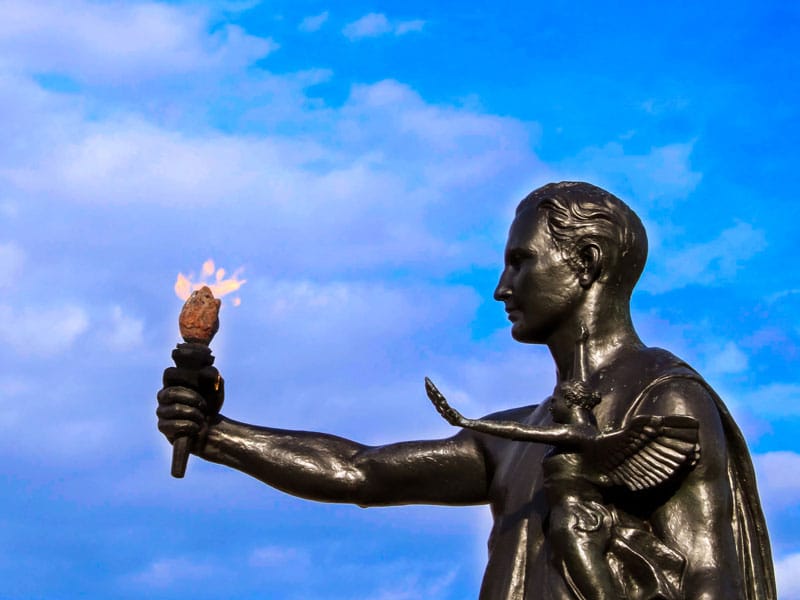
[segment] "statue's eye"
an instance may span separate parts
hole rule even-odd
[[[533,255],[531,252],[521,249],[514,249],[507,254],[506,259],[506,263],[510,266],[514,268],[518,268],[527,260],[533,257]]]

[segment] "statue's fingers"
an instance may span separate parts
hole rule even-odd
[[[444,400],[444,397],[438,389],[428,377],[425,377],[425,382],[426,392],[430,399],[434,401],[440,400]]]
[[[174,442],[176,438],[185,436],[190,437],[196,436],[202,429],[202,425],[190,420],[183,420],[159,419],[158,424],[158,428],[161,433],[165,435],[170,442]]]
[[[203,396],[191,389],[179,386],[167,387],[160,390],[157,395],[159,406],[179,404],[197,408],[202,411],[205,410],[206,402]]]
[[[434,385],[429,378],[425,377],[425,387],[426,393],[431,400],[435,399],[436,393],[436,389]]]
[[[201,409],[184,404],[175,403],[173,404],[160,404],[156,411],[156,415],[163,420],[190,420],[194,422],[201,423],[205,420],[205,414]]]

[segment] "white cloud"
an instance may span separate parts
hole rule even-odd
[[[18,355],[46,357],[58,354],[70,348],[79,337],[88,329],[89,319],[85,310],[76,306],[37,308],[28,307],[18,310],[6,305],[0,305],[0,341],[7,343]]]
[[[391,32],[392,28],[386,16],[381,13],[370,13],[348,24],[342,30],[343,34],[351,40],[355,40],[370,37],[376,37]]]
[[[292,189],[298,166],[292,160],[314,159],[315,154],[310,147],[304,157],[298,157],[291,141],[249,138],[218,134],[195,137],[161,129],[138,118],[86,125],[80,138],[61,141],[60,145],[42,156],[42,163],[50,163],[54,180],[47,182],[38,177],[46,164],[29,164],[29,168],[10,171],[6,174],[19,188],[35,192],[56,193],[59,188],[64,195],[104,204],[153,201],[171,203],[188,201],[194,203],[223,202],[232,196],[238,197],[257,188],[280,203]]]
[[[133,582],[147,587],[164,588],[187,580],[195,582],[199,580],[206,580],[210,579],[219,573],[220,569],[210,562],[202,562],[183,557],[160,559],[153,562],[144,570],[129,577]]]
[[[757,414],[773,417],[800,415],[800,384],[775,382],[764,386],[748,394],[745,400],[746,404]]]
[[[385,80],[372,85],[355,86],[343,112],[344,118],[340,126],[340,135],[364,150],[382,147],[388,159],[406,169],[409,160],[427,181],[438,187],[451,186],[467,187],[488,179],[507,169],[521,169],[523,162],[534,158],[530,152],[531,136],[538,136],[538,127],[515,120],[452,106],[438,106],[427,103],[410,87],[392,80]],[[546,171],[540,162],[523,167],[528,169],[528,174]]]
[[[111,349],[120,351],[127,350],[140,345],[142,341],[144,326],[144,321],[141,319],[137,319],[125,314],[120,306],[114,306],[111,310],[110,322],[104,328],[102,334],[106,343]]]
[[[408,33],[414,32],[418,32],[422,31],[426,23],[427,22],[423,20],[417,19],[416,20],[402,21],[397,23],[395,27],[395,34],[399,36]]]
[[[316,136],[248,136],[207,132],[191,135],[164,128],[133,115],[83,123],[78,112],[53,122],[47,118],[48,101],[40,102],[45,126],[30,132],[33,149],[38,147],[38,156],[31,156],[16,168],[8,164],[2,174],[22,191],[103,203],[154,202],[167,204],[225,202],[230,198],[260,198],[293,210],[324,194],[326,204],[334,196],[347,196],[350,203],[364,205],[358,194],[372,194],[374,189],[390,189],[423,183],[434,188],[455,184],[467,186],[489,178],[501,170],[533,158],[529,150],[531,125],[454,106],[430,105],[408,86],[389,80],[370,85],[356,85],[344,106],[337,111],[320,111],[321,124]],[[32,123],[38,111],[22,118]],[[65,131],[64,138],[55,137],[52,131]],[[383,150],[376,154],[376,142],[380,139]],[[5,92],[14,94],[10,85]]]
[[[278,47],[273,41],[249,35],[238,26],[227,25],[209,33],[209,15],[200,10],[155,2],[117,3],[106,5],[85,0],[44,0],[33,2],[22,0],[5,0],[2,4],[3,19],[0,23],[0,64],[9,69],[25,69],[43,73],[61,73],[80,80],[101,83],[128,83],[179,73],[188,73],[217,68],[239,68],[265,56]]]
[[[690,160],[694,142],[675,143],[651,148],[649,152],[641,154],[630,154],[626,152],[624,146],[617,142],[610,142],[600,147],[588,147],[572,159],[564,161],[560,167],[564,179],[592,181],[604,187],[626,191],[632,201],[653,203],[658,202],[668,202],[684,198],[696,188],[702,177],[701,173],[693,170]]]
[[[435,577],[424,577],[418,573],[399,573],[390,584],[384,586],[370,597],[374,600],[417,600],[423,598],[439,598],[446,597],[458,573],[458,569],[452,569]]]
[[[316,15],[306,17],[303,19],[298,27],[299,30],[305,32],[315,32],[319,30],[329,18],[329,11],[325,11]]]
[[[22,272],[25,261],[25,253],[19,245],[13,242],[7,242],[5,243],[0,243],[0,290],[4,289],[11,288],[17,283]]]
[[[767,511],[772,510],[778,510],[797,504],[800,500],[800,478],[794,475],[800,472],[800,454],[789,451],[777,451],[754,455],[753,459],[758,478],[758,487],[762,503]]]
[[[777,584],[778,594],[781,600],[800,600],[800,553],[795,553],[784,557],[775,563],[775,569]]]
[[[308,568],[312,561],[309,552],[301,548],[270,545],[256,548],[251,552],[248,561],[249,566],[260,569],[268,568],[271,569],[284,569],[289,568],[293,571],[303,570]]]
[[[710,285],[727,280],[735,275],[743,263],[766,248],[765,234],[748,223],[741,222],[723,231],[715,238],[707,242],[688,245],[681,249],[670,252],[643,278],[640,288],[653,293],[660,293],[681,288],[690,285]]]
[[[705,352],[707,364],[703,370],[705,374],[714,375],[740,373],[745,371],[748,367],[748,356],[734,342],[728,341],[720,348],[718,347]]]
[[[470,211],[460,210],[464,194],[477,194],[478,187],[497,180],[500,195],[533,175],[545,179],[546,171],[530,150],[531,136],[538,135],[536,125],[483,113],[465,107],[429,104],[411,88],[392,80],[354,87],[347,101],[339,108],[308,109],[286,115],[286,122],[302,123],[307,132],[300,135],[249,135],[211,131],[188,133],[160,125],[134,114],[90,118],[78,102],[65,102],[58,95],[0,78],[0,103],[20,126],[19,148],[0,148],[0,182],[30,202],[37,198],[53,207],[63,202],[112,205],[221,206],[232,219],[247,212],[242,235],[266,237],[266,247],[299,244],[297,228],[316,236],[320,244],[330,245],[329,259],[370,265],[391,256],[394,263],[437,256],[449,261],[458,256],[481,265],[498,257],[470,239],[444,244],[431,228],[458,227],[463,236],[467,219],[484,232],[486,223],[501,218],[493,204],[476,197]],[[383,239],[381,255],[366,242]],[[349,232],[372,231],[369,240]],[[308,252],[286,253],[301,260]],[[324,210],[325,220],[308,218]],[[247,232],[258,223],[259,232]],[[432,216],[429,211],[448,213]]]
[[[424,28],[425,20],[411,20],[395,22],[390,22],[388,18],[382,13],[370,13],[360,18],[355,21],[348,24],[343,28],[342,33],[349,39],[353,41],[365,38],[377,37],[391,33],[398,36],[413,32],[419,32]]]
[[[284,332],[299,339],[308,340],[329,363],[337,356],[358,347],[380,346],[384,338],[400,338],[414,332],[441,327],[451,320],[470,321],[480,300],[471,288],[455,286],[391,285],[384,282],[341,282],[319,283],[310,280],[278,281],[259,280],[249,283],[252,300],[267,327],[275,333]],[[306,352],[301,347],[294,351]],[[421,303],[422,298],[432,300]]]

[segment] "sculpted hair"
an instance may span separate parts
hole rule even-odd
[[[549,231],[556,245],[564,257],[576,270],[580,270],[582,264],[580,253],[587,243],[597,244],[603,252],[605,269],[604,277],[629,295],[641,275],[646,261],[648,244],[645,229],[637,215],[620,199],[599,187],[583,182],[562,182],[548,184],[531,192],[518,206],[516,215],[533,207],[546,216]]]

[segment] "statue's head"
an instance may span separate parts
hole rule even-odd
[[[504,269],[494,297],[504,302],[510,319],[514,324],[512,334],[518,341],[541,343],[591,297],[594,303],[627,307],[631,293],[642,272],[647,257],[647,237],[640,219],[626,204],[612,194],[594,185],[578,182],[550,183],[531,192],[519,205],[509,233]]]
[[[532,209],[544,215],[549,233],[566,260],[579,272],[584,266],[581,253],[587,245],[596,244],[603,253],[604,280],[620,287],[618,291],[629,296],[642,273],[647,256],[648,244],[645,229],[639,218],[627,204],[609,192],[591,184],[582,182],[562,182],[548,184],[533,191],[519,204],[516,213],[517,219],[523,213]]]

